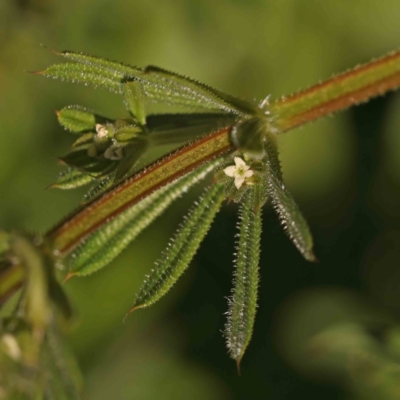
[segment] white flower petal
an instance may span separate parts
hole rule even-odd
[[[237,176],[234,183],[237,189],[239,189],[242,185],[244,183],[245,179],[246,178],[242,177]]]
[[[239,157],[235,157],[234,160],[237,167],[242,166],[240,167],[245,167],[246,165],[245,161]]]
[[[227,176],[232,177],[236,174],[236,170],[237,170],[236,166],[230,166],[226,168],[225,167],[224,172]]]
[[[253,170],[249,170],[245,172],[244,175],[245,178],[249,178],[249,177],[253,176],[254,172]]]
[[[96,126],[95,126],[98,137],[101,138],[106,137],[108,135],[108,131],[106,127],[104,125],[100,124],[96,124]]]

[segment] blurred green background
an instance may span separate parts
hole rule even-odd
[[[85,400],[196,399],[349,399],[399,399],[399,388],[389,379],[400,351],[397,321],[400,315],[400,94],[392,94],[279,138],[285,179],[305,214],[315,236],[318,264],[306,263],[286,237],[270,208],[266,207],[262,243],[260,301],[254,337],[242,364],[242,377],[238,377],[234,363],[226,354],[222,333],[231,283],[236,211],[232,204],[223,209],[191,267],[179,284],[156,307],[136,312],[123,325],[122,320],[141,282],[196,195],[196,190],[178,202],[109,267],[89,278],[73,279],[66,285],[77,313],[76,327],[70,331],[71,344],[79,360],[86,381]],[[121,99],[116,95],[26,74],[30,70],[40,70],[58,59],[40,44],[59,50],[81,51],[140,66],[153,64],[187,75],[241,97],[260,100],[270,93],[274,99],[317,82],[354,65],[397,48],[400,35],[400,2],[396,0],[170,0],[166,1],[108,0],[0,0],[0,227],[4,229],[25,229],[43,232],[79,203],[82,193],[45,190],[61,170],[55,158],[65,152],[72,139],[57,126],[54,111],[68,104],[81,104],[111,117],[125,116]],[[382,350],[390,350],[390,360],[379,362]],[[370,359],[371,368],[360,369],[358,364],[367,365]]]

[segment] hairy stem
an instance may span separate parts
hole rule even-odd
[[[381,58],[357,67],[300,92],[287,97],[283,97],[271,105],[271,114],[276,116],[275,124],[279,132],[287,131],[299,126],[335,112],[365,102],[371,98],[381,95],[400,86],[400,52],[393,52]]]
[[[56,254],[62,256],[66,254],[85,237],[108,221],[166,184],[188,173],[205,162],[232,149],[228,136],[229,128],[224,128],[196,141],[189,145],[184,147],[147,167],[138,173],[111,188],[100,196],[85,204],[50,231],[47,235]]]

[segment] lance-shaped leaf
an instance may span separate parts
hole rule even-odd
[[[246,190],[240,212],[240,226],[239,238],[237,249],[236,267],[234,275],[234,287],[232,291],[232,295],[229,299],[228,321],[226,325],[225,334],[228,350],[231,357],[236,360],[239,371],[241,360],[248,345],[251,339],[254,323],[257,305],[257,296],[259,280],[259,269],[260,239],[262,226],[261,213],[262,208],[257,206],[256,187]]]
[[[38,248],[33,245],[29,239],[19,235],[13,234],[10,239],[10,249],[19,262],[25,269],[26,276],[25,289],[25,310],[27,320],[36,334],[37,339],[43,337],[44,332],[47,325],[50,311],[49,305],[48,286],[48,280],[45,262],[43,255]]]
[[[238,114],[244,116],[258,114],[260,111],[257,105],[247,102],[224,93],[219,90],[179,74],[153,66],[147,66],[139,77],[137,78],[143,82],[144,89],[148,97],[157,101],[180,105],[193,108],[218,109],[231,113]]]
[[[103,69],[120,74],[126,77],[130,77],[133,78],[143,71],[139,68],[127,65],[123,63],[116,62],[103,58],[85,54],[84,53],[68,51],[61,52],[54,52],[54,53],[72,61],[94,67]]]
[[[77,275],[81,276],[90,274],[104,267],[120,254],[136,237],[141,232],[161,214],[176,199],[189,188],[201,180],[210,172],[216,168],[222,161],[220,158],[209,162],[191,173],[161,188],[134,206],[128,209],[113,219],[107,224],[95,232],[83,241],[71,255],[69,264],[70,268],[70,276]]]
[[[128,143],[132,141],[139,136],[138,134],[143,130],[139,127],[135,125],[127,125],[118,129],[114,134],[114,139],[119,143]]]
[[[81,83],[92,86],[105,88],[118,93],[121,91],[121,84],[124,78],[124,74],[118,72],[90,65],[70,63],[65,63],[61,64],[56,64],[49,67],[45,71],[34,72],[37,74],[50,78],[63,80],[75,83]]]
[[[283,226],[289,237],[304,257],[310,261],[315,261],[316,259],[313,253],[313,239],[307,223],[293,198],[286,188],[282,178],[282,174],[280,169],[277,149],[274,136],[270,134],[266,136],[265,147],[266,155],[265,162],[267,173],[267,190],[273,206],[279,217]]]
[[[70,60],[101,70],[118,75],[124,75],[126,80],[133,79],[140,81],[147,97],[156,101],[196,108],[200,108],[220,110],[244,116],[263,113],[256,104],[235,98],[209,86],[186,77],[157,67],[151,66],[141,69],[114,62],[104,59],[79,53],[66,51],[58,54]]]
[[[116,171],[115,180],[116,182],[129,174],[146,151],[148,147],[148,140],[144,137],[137,137],[132,143],[124,147],[124,156],[120,162]]]
[[[148,116],[147,121],[148,137],[152,144],[159,146],[164,145],[178,144],[194,140],[211,132],[226,127],[232,126],[238,120],[236,115],[221,113],[196,113],[194,114],[170,114],[152,115]]]
[[[65,339],[57,326],[53,323],[48,326],[46,337],[42,352],[42,361],[41,370],[46,371],[44,383],[43,383],[45,395],[45,399],[53,400],[77,400],[81,399],[80,393],[82,386],[82,377],[75,359],[65,342]]]
[[[94,143],[96,134],[92,132],[88,132],[90,133],[85,133],[78,137],[78,139],[74,141],[72,145],[71,146],[72,149],[80,148],[86,145],[87,149],[88,148]]]
[[[140,124],[145,125],[146,123],[146,112],[145,108],[146,104],[146,99],[145,94],[142,83],[137,80],[126,82],[122,87],[122,91],[124,96],[125,104],[128,110],[137,120]]]
[[[81,133],[86,131],[90,131],[95,129],[96,122],[96,118],[94,114],[86,109],[82,107],[78,106],[67,106],[57,112],[57,117],[60,125],[71,132],[76,133]]]
[[[114,160],[106,159],[95,158],[89,155],[88,149],[86,145],[71,149],[73,150],[64,156],[59,158],[63,162],[69,166],[76,168],[82,171],[93,175],[101,173],[105,174],[113,171],[117,164]]]
[[[184,222],[178,230],[174,237],[151,273],[146,278],[144,283],[136,297],[132,306],[128,313],[134,311],[135,309],[149,306],[154,303],[167,293],[187,268],[210,227],[225,197],[223,186],[215,183],[212,187],[208,188],[206,192],[195,204],[190,211]]]
[[[69,168],[60,174],[55,183],[50,186],[52,188],[56,188],[65,190],[70,189],[74,189],[85,185],[91,182],[95,178],[88,174],[76,169]]]

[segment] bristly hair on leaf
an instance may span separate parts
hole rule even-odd
[[[164,212],[169,205],[192,186],[202,180],[205,176],[216,168],[222,162],[221,158],[209,162],[195,171],[165,186],[151,195],[144,199],[135,206],[128,209],[124,212],[96,231],[82,242],[69,257],[69,276],[82,276],[90,274],[102,268],[111,262],[129,243],[160,215]]]
[[[223,186],[215,183],[212,187],[208,188],[205,193],[194,205],[159,260],[145,281],[128,313],[140,308],[147,307],[154,303],[167,293],[187,268],[209,229],[225,197],[224,193]]]
[[[245,194],[240,208],[239,225],[239,238],[236,250],[237,254],[236,257],[234,277],[234,287],[228,302],[229,308],[228,313],[228,321],[225,328],[225,334],[228,350],[231,357],[236,361],[239,373],[240,373],[240,362],[249,343],[252,335],[254,324],[257,303],[259,280],[259,264],[261,231],[262,223],[261,218],[262,208],[257,206],[257,187],[251,187]]]
[[[225,198],[239,204],[240,218],[232,295],[229,299],[228,320],[225,331],[228,351],[239,367],[252,335],[257,307],[262,206],[270,199],[290,239],[306,260],[315,261],[311,232],[297,205],[285,186],[279,161],[276,140],[279,134],[400,87],[400,52],[392,53],[295,94],[270,103],[267,98],[260,103],[242,100],[185,76],[153,66],[139,68],[80,53],[66,51],[54,53],[67,61],[36,73],[43,76],[107,89],[120,94],[126,108],[126,115],[116,119],[102,117],[84,107],[68,106],[57,112],[58,121],[63,128],[78,136],[67,153],[60,159],[68,168],[51,187],[70,189],[93,183],[84,203],[41,238],[39,246],[35,241],[7,234],[0,237],[0,284],[0,300],[7,298],[24,284],[23,303],[27,308],[25,324],[40,331],[45,340],[52,340],[53,326],[49,324],[43,311],[50,311],[49,303],[56,303],[66,316],[70,311],[64,295],[52,272],[54,265],[65,260],[69,268],[68,277],[88,275],[106,266],[143,230],[163,212],[177,198],[209,173],[214,172],[213,183],[192,207],[156,266],[147,277],[135,299],[130,311],[153,304],[166,294],[188,267],[213,221]],[[138,165],[151,150],[160,150],[164,145],[175,150],[139,170]],[[148,114],[151,101],[181,107],[178,113]],[[52,353],[48,360],[56,360],[58,353],[50,349],[57,341],[46,343]],[[75,398],[75,388],[70,397]],[[61,362],[57,367],[65,368]]]

